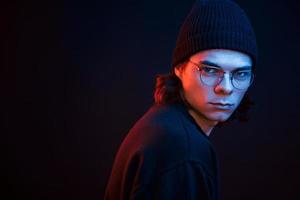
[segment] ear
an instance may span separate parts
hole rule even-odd
[[[176,76],[181,80],[182,76],[182,67],[174,67],[174,71]]]

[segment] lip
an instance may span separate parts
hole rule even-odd
[[[211,102],[208,104],[214,105],[212,106],[218,109],[225,110],[232,110],[234,105],[234,104],[229,103],[225,102]]]
[[[232,103],[226,102],[209,102],[210,104],[219,105],[234,105]]]

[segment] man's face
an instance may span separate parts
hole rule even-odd
[[[240,103],[247,89],[236,89],[232,84],[230,77],[230,72],[248,69],[252,66],[251,58],[246,54],[236,51],[224,49],[212,49],[199,52],[190,57],[191,62],[187,62],[187,64],[179,69],[175,68],[175,74],[181,79],[183,88],[183,93],[187,101],[194,109],[198,116],[204,120],[215,124],[219,122],[226,121],[238,106]],[[200,72],[196,64],[200,66],[211,66],[219,68],[225,72],[224,77],[219,84],[210,86],[204,83],[200,78]],[[210,65],[202,65],[203,62],[210,63]]]

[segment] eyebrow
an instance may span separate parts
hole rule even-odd
[[[218,65],[217,64],[207,60],[203,60],[205,61],[200,61],[200,64],[202,64],[211,66],[222,69],[222,67]],[[239,67],[234,70],[234,71],[239,70],[247,70],[251,69],[251,66],[241,66],[243,67]]]

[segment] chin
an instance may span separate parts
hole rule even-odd
[[[206,117],[209,119],[209,120],[217,122],[223,122],[227,121],[230,117],[232,113],[224,113],[216,112],[218,113],[213,113]]]

